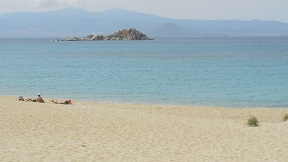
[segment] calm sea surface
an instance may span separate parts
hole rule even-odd
[[[257,38],[200,38],[178,39],[158,39],[150,41],[104,41],[82,42],[56,42],[49,39],[0,39],[0,95],[25,96],[34,97],[40,92],[44,98],[58,98],[88,101],[99,101],[121,103],[134,103],[180,105],[193,105],[239,107],[288,107],[288,38],[283,37]]]

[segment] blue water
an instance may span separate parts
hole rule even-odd
[[[55,42],[48,39],[0,39],[0,95],[8,95],[17,96],[22,95],[31,97],[41,93],[43,97],[69,99],[87,101],[98,101],[120,103],[134,103],[180,105],[218,106],[231,107],[288,107],[288,37],[236,38],[226,37],[224,38],[198,38],[176,39],[158,39],[150,41],[110,41],[76,42]]]

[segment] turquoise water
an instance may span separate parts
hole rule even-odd
[[[44,98],[70,98],[74,100],[91,101],[99,101],[121,103],[134,103],[180,105],[192,105],[238,107],[288,107],[288,38],[283,37],[255,38],[234,38],[226,37],[222,38],[157,39],[150,41],[106,41],[84,42],[55,42],[48,39],[0,39],[0,95],[24,96],[35,96],[40,92]]]

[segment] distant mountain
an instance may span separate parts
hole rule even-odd
[[[80,9],[65,9],[63,10],[44,12],[19,12],[0,15],[0,37],[4,38],[7,37],[15,37],[19,38],[28,37],[44,37],[63,38],[69,36],[73,36],[82,37],[91,33],[107,35],[108,34],[123,28],[135,28],[146,34],[150,37],[183,37],[206,36],[268,36],[275,35],[279,36],[284,35],[288,36],[288,24],[274,21],[260,21],[256,20],[252,21],[230,20],[215,20],[211,21],[205,20],[187,20],[164,18],[154,15],[135,12],[119,9],[112,9],[100,12],[91,12]]]
[[[198,36],[200,35],[192,31],[193,29],[190,30],[179,26],[174,23],[167,23],[163,25],[160,28],[153,30],[147,33],[150,35],[153,35],[155,37],[191,37]]]

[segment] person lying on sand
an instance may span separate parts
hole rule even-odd
[[[45,101],[43,99],[39,94],[37,99],[26,98],[25,100],[24,100],[23,96],[19,96],[19,99],[17,100],[21,101],[27,101],[36,102],[45,103]]]
[[[52,100],[51,102],[52,102],[56,104],[72,104],[72,100],[66,100],[62,102]]]
[[[28,98],[24,101],[29,101],[36,102],[45,103],[45,102],[42,97],[37,97],[39,98],[35,99]]]

